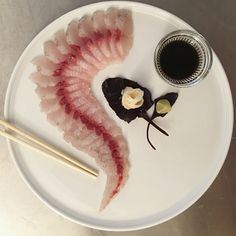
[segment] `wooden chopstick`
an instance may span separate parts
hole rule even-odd
[[[78,169],[84,173],[88,174],[91,176],[96,177],[98,176],[98,172],[94,170],[82,163],[66,154],[60,150],[59,150],[51,145],[47,144],[38,138],[27,132],[14,126],[8,122],[4,120],[0,120],[0,125],[4,126],[3,127],[13,131],[27,140],[24,140],[9,133],[5,130],[4,131],[0,130],[0,135],[20,144],[22,144],[32,149],[47,155],[73,168],[77,168]],[[28,139],[31,142],[27,142]]]

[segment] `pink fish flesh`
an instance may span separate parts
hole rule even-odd
[[[125,9],[111,8],[105,11],[100,10],[93,13],[82,18],[78,21],[74,20],[68,26],[66,32],[62,31],[58,31],[53,39],[44,43],[44,54],[35,58],[32,62],[37,68],[37,72],[33,73],[31,77],[33,81],[37,84],[36,92],[41,100],[40,104],[42,112],[46,113],[48,121],[63,132],[64,139],[75,147],[85,152],[94,157],[97,164],[107,175],[107,181],[100,208],[100,210],[104,209],[126,183],[128,178],[129,166],[128,156],[129,156],[128,144],[123,135],[121,130],[108,115],[101,104],[96,100],[91,89],[92,82],[98,72],[109,65],[123,61],[128,54],[132,46],[133,38],[133,24],[131,11]]]

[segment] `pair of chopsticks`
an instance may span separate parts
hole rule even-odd
[[[18,128],[6,121],[0,119],[0,135],[9,139],[19,144],[21,144],[48,156],[66,165],[89,175],[93,177],[97,177],[98,176],[98,172],[89,167],[68,155],[63,152],[55,147],[46,143],[40,139],[31,134],[30,133]],[[12,133],[15,132],[15,134]]]

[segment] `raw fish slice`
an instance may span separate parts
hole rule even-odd
[[[73,100],[74,106],[75,108],[80,110],[80,112],[86,115],[87,115],[87,112],[90,108],[90,104],[86,103],[87,102],[82,103],[81,101],[81,97],[74,99],[74,102]]]
[[[105,65],[107,65],[108,61],[106,57],[101,51],[95,40],[93,38],[93,30],[94,32],[92,21],[90,16],[84,16],[80,21],[78,27],[78,35],[80,39],[81,45],[83,45],[83,49],[84,48],[99,62]]]
[[[86,73],[89,77],[93,77],[97,74],[97,70],[96,70],[92,67],[87,64],[82,63],[78,62],[79,63],[81,63],[79,65],[71,66],[65,68],[65,70],[73,71],[77,71],[79,73]]]
[[[105,12],[101,10],[97,11],[92,15],[92,21],[94,29],[95,29],[94,36],[96,38],[98,46],[100,47],[100,49],[106,57],[112,59],[112,57],[109,45],[109,41],[107,37],[107,30],[106,25],[104,20],[106,16]]]
[[[74,146],[79,149],[81,148],[79,145],[79,138],[76,136],[75,136],[74,132],[67,130],[65,131],[63,136],[66,142],[70,143]],[[77,147],[77,143],[78,145],[80,147]]]
[[[93,115],[91,114],[97,113],[95,118],[94,116],[94,118],[97,123],[102,123],[97,121],[99,120],[97,120],[101,115],[104,119],[105,113],[101,108],[101,107],[96,105],[92,102],[90,98],[92,97],[91,93],[87,93],[87,94],[82,97],[82,96],[75,98],[77,99],[72,100],[74,104],[74,107],[78,108],[80,111],[88,115]],[[71,98],[71,94],[67,96],[70,98]],[[72,95],[73,97],[73,94]]]
[[[105,111],[102,107],[97,104],[96,100],[91,92],[90,92],[85,95],[84,96],[83,98],[85,102],[83,103],[85,104],[90,108],[85,110],[85,108],[79,107],[78,100],[75,101],[75,104],[84,112],[86,112],[86,114],[91,116],[94,115],[94,118],[95,120],[98,124],[103,122],[104,121],[110,123],[106,118],[107,116]]]
[[[94,65],[90,63],[85,60],[84,59],[84,58],[80,56],[81,57],[77,57],[73,62],[74,63],[63,62],[60,64],[61,68],[59,69],[59,73],[62,70],[69,70],[83,72],[89,74],[91,74],[93,76],[98,72],[98,68]]]
[[[90,88],[91,84],[90,85],[91,82],[90,81],[79,78],[75,79],[77,80],[77,83],[76,84],[81,88],[88,88],[86,89]],[[74,86],[74,82],[73,84],[71,80],[70,82],[68,81],[69,82],[67,87],[67,89],[71,89],[68,87],[73,86]]]
[[[82,141],[83,137],[87,135],[88,133],[88,129],[87,131],[86,125],[85,125],[79,120],[77,120],[77,124],[76,122],[75,127],[74,127],[68,132],[72,132],[74,135],[74,136],[79,142]]]
[[[62,95],[59,103],[60,103],[61,106],[65,105],[68,108],[70,108],[70,110],[75,110],[73,109],[77,107],[76,104],[76,100],[79,100],[82,95],[83,97],[83,94],[84,93],[75,91],[73,92],[72,93],[68,95],[68,92],[65,92],[64,96]],[[80,94],[79,95],[79,96],[76,95]]]
[[[100,124],[105,120],[101,113],[99,112],[102,111],[98,108],[100,107],[92,106],[92,103],[88,101],[88,102],[81,106],[79,106],[79,109],[84,112],[84,114],[90,117],[94,117],[94,122],[99,125]],[[75,102],[76,104],[76,101]]]
[[[65,115],[66,115],[63,108],[61,107],[60,107],[55,111],[51,112],[47,114],[47,118],[50,123],[55,126],[59,126],[64,122],[66,118]]]
[[[64,31],[62,30],[58,31],[55,35],[55,41],[57,45],[58,48],[62,54],[69,54],[73,52],[74,52],[69,45],[66,40],[66,36]]]
[[[64,67],[59,69],[58,69],[53,72],[53,76],[71,77],[76,78],[81,78],[87,80],[91,80],[92,78],[92,77],[89,73],[88,71],[82,70],[79,71],[74,69],[70,67]]]
[[[70,122],[70,126],[66,126],[63,124],[60,125],[60,127],[64,132],[64,137],[66,137],[66,141],[70,143],[71,142],[75,143],[79,141],[77,134],[82,131],[85,127],[85,125],[81,122],[78,120],[73,119],[73,116],[67,114],[67,117],[70,117],[71,121]]]
[[[97,123],[101,123],[102,122],[98,122],[97,117],[94,116],[96,116],[100,114],[98,114],[99,112],[97,108],[90,108],[85,111],[86,115],[91,116],[93,116],[95,117],[95,120]]]
[[[116,26],[122,33],[122,37],[121,35],[120,41],[117,42],[117,46],[118,50],[124,59],[124,57],[128,54],[131,47],[132,47],[133,41],[133,25],[132,16],[130,11],[125,9],[123,10],[119,10],[117,15],[116,22]]]
[[[88,90],[80,89],[75,89],[74,91],[70,91],[72,92],[68,95],[67,96],[69,100],[74,102],[75,100],[76,99],[77,99],[83,96],[87,96],[89,93],[89,91]]]
[[[91,146],[91,151],[93,148],[92,147],[93,143],[97,138],[97,136],[95,135],[87,135],[87,136],[83,138],[82,143],[82,145],[87,146]]]
[[[114,187],[119,180],[119,177],[115,174],[110,174],[111,164],[109,166],[109,163],[106,163],[103,167],[106,171],[107,169],[107,180],[106,184],[102,201],[100,207],[99,211],[102,211],[110,202],[112,198],[110,197],[115,194],[117,193],[113,193],[114,191]],[[98,161],[98,165],[100,164]]]
[[[84,59],[85,61],[89,63],[95,67],[99,70],[101,70],[105,68],[106,66],[105,62],[103,61],[98,60],[97,58],[93,56],[91,52],[85,48],[82,48],[81,51],[81,55]]]
[[[121,132],[122,132],[120,127],[116,126],[115,125],[114,121],[113,120],[109,120],[111,121],[105,123],[104,126],[109,132],[112,132],[113,136],[114,137],[115,137],[121,134]]]
[[[61,53],[58,48],[55,42],[51,40],[50,40],[44,43],[44,53],[51,61],[55,63],[59,63],[65,60],[66,59],[66,55]]]
[[[71,92],[75,90],[76,89],[80,91],[81,90],[86,91],[84,92],[89,92],[90,85],[87,83],[86,83],[87,81],[77,79],[76,81],[70,81],[63,83],[66,85],[62,86],[57,85],[58,88],[65,88],[66,86],[67,90],[67,91],[71,91]],[[77,83],[74,83],[75,82]]]
[[[106,12],[102,10],[98,10],[90,17],[92,17],[93,27],[95,31],[98,31],[102,33],[103,34],[105,34],[107,30],[106,25],[104,20],[106,16]]]
[[[63,81],[67,82],[66,83],[66,85],[65,86],[76,83],[75,81],[78,80],[83,80],[90,81],[90,80],[87,76],[87,74],[83,73],[79,74],[77,77],[69,76],[65,76],[65,78],[63,78]]]
[[[98,70],[94,65],[90,64],[83,60],[78,60],[76,64],[77,66],[81,67],[81,69],[89,71],[89,73],[93,76],[97,74]]]
[[[60,77],[52,76],[47,76],[43,75],[39,72],[35,72],[31,74],[31,77],[32,81],[42,87],[55,86],[61,79]]]
[[[78,29],[79,35],[82,38],[86,38],[91,37],[94,31],[94,26],[93,28],[92,20],[91,16],[87,15],[86,15],[82,17],[79,21]]]
[[[92,76],[88,73],[90,72],[85,71],[87,72],[83,71],[79,72],[75,70],[73,70],[67,69],[66,71],[65,69],[62,75],[70,77],[75,77],[79,78],[77,77],[82,78],[87,80],[91,80],[92,78]]]
[[[87,141],[86,141],[88,137],[89,137],[94,135],[91,135],[91,134],[86,127],[85,125],[84,128],[78,132],[78,129],[76,129],[76,132],[74,132],[75,137],[77,137],[78,145],[80,145],[80,147],[86,147],[87,145]],[[92,147],[91,148],[92,150]]]
[[[95,159],[98,166],[100,166],[103,170],[107,170],[107,172],[110,171],[114,173],[116,173],[116,166],[113,161],[112,161],[110,157],[111,157],[111,153],[109,149],[105,148],[103,148],[107,146],[103,146],[102,150],[100,146],[99,150],[99,154],[100,158],[97,158]]]
[[[92,116],[94,116],[94,119],[98,125],[104,124],[104,122],[109,122],[106,118],[107,116],[105,112],[105,111],[100,108],[94,107],[95,108],[90,108],[90,109],[86,111],[87,115]]]
[[[118,51],[117,52],[116,43],[116,34],[121,33],[116,31],[117,30],[116,25],[116,20],[118,12],[119,11],[115,8],[109,8],[107,11],[105,19],[105,23],[108,31],[109,42],[109,46],[111,51],[111,53],[114,57],[114,59],[119,60],[117,61],[121,60],[121,57]]]
[[[55,70],[59,69],[59,65],[58,65],[54,63],[45,56],[39,56],[35,58],[32,61],[33,64],[37,66],[38,71],[42,73],[40,74],[51,76]]]
[[[77,92],[83,96],[84,96],[89,93],[88,86],[89,85],[85,85],[77,83],[78,84],[73,84],[69,86],[66,86],[66,90],[65,91],[65,87],[58,88],[57,93],[58,96],[61,96],[69,94],[72,95],[72,93],[74,98],[74,92]]]
[[[104,148],[103,149],[104,145],[104,141],[102,139],[98,138],[94,141],[93,146],[93,150],[95,150],[96,154],[96,156],[98,156],[100,152],[100,150],[103,150]]]
[[[77,144],[77,146],[83,147],[81,140],[82,141],[81,135],[82,136],[81,134],[86,131],[87,131],[87,130],[86,126],[82,123],[83,122],[77,121],[77,123],[73,122],[71,126],[68,130],[65,131],[65,135],[69,136],[67,137],[71,136],[70,138],[70,142],[74,141],[72,142],[75,144]]]
[[[101,209],[107,205],[105,204],[108,204],[111,198],[115,196],[118,192],[122,184],[123,186],[124,184],[127,179],[128,178],[119,177],[119,179],[115,177],[117,174],[114,174],[115,175],[114,177],[109,176],[108,179],[109,180],[110,177],[114,179],[112,180],[114,181],[108,181],[106,186],[106,188],[104,194],[104,199],[101,206]],[[102,136],[98,136],[101,137],[102,137],[106,144],[107,140],[111,140],[107,143],[114,143],[110,145],[109,146],[110,149],[111,147],[113,158],[119,158],[119,163],[115,172],[116,173],[116,171],[120,171],[118,173],[118,176],[120,176],[119,173],[122,172],[123,165],[124,164],[124,160],[119,156],[119,152],[116,151],[116,149],[112,149],[111,145],[112,146],[113,144],[113,147],[119,146],[119,144],[114,144],[116,143],[111,136],[107,134],[105,129],[103,129],[104,131]],[[111,166],[107,169],[109,169],[109,172],[105,173],[108,175],[110,175],[109,174],[111,170]],[[96,160],[99,164],[99,159],[103,157],[101,157],[99,156]],[[128,173],[124,173],[123,172],[124,176],[128,176]],[[124,168],[123,170],[127,172],[128,168]],[[105,171],[106,172],[106,169],[102,169]],[[114,178],[116,178],[116,180],[115,182]],[[109,118],[106,119],[109,120]],[[125,162],[126,164],[128,163],[126,162]]]
[[[66,39],[68,44],[71,45],[80,45],[80,43],[78,35],[78,21],[71,21],[73,22],[69,23],[66,33]]]
[[[82,124],[81,124],[74,129],[69,131],[71,133],[73,133],[73,137],[75,137],[70,141],[72,141],[75,146],[76,144],[76,146],[84,149],[86,146],[83,141],[88,137],[86,136],[90,136],[91,135],[88,130],[86,126]]]
[[[80,150],[81,151],[85,152],[92,157],[94,157],[96,160],[97,154],[97,153],[90,149],[90,145],[82,145],[81,142],[79,142],[78,138],[77,140],[72,138],[69,142],[70,143],[76,148]]]
[[[79,78],[75,77],[77,78],[73,77],[70,78],[68,77],[64,79],[62,83],[61,83],[63,87],[68,87],[75,84],[80,83],[82,83],[82,81],[86,81],[86,82],[88,81],[82,78],[77,77]],[[58,86],[60,86],[60,85],[58,82]],[[65,84],[62,84],[63,83]]]
[[[131,47],[132,39],[132,27],[130,27],[132,19],[120,13],[124,10],[110,9],[106,11],[96,11],[93,16],[88,16],[82,19],[79,23],[76,21],[71,22],[67,28],[66,35],[61,31],[55,35],[55,41],[49,41],[45,47],[45,53],[47,57],[43,56],[32,61],[43,76],[33,76],[33,80],[39,85],[35,92],[41,97],[41,108],[47,115],[49,122],[56,126],[63,131],[64,139],[80,150],[84,151],[95,158],[96,163],[100,166],[107,176],[107,181],[100,210],[104,209],[111,200],[120,190],[125,184],[128,178],[129,165],[128,158],[128,146],[120,128],[109,117],[102,106],[98,103],[91,90],[91,83],[97,72],[111,63],[115,63],[126,55]],[[55,77],[57,82],[51,85],[49,78]],[[123,26],[129,23],[128,30]]]
[[[43,87],[38,86],[35,90],[36,94],[42,99],[50,99],[55,98],[57,97],[56,93],[57,89],[55,86]]]
[[[71,115],[65,114],[65,118],[64,122],[59,125],[58,128],[60,130],[65,132],[69,130],[71,127],[73,122],[75,122],[75,121]]]
[[[81,49],[80,53],[83,58],[89,63],[94,65],[94,66],[100,70],[105,68],[106,64],[106,59],[105,57],[102,59],[103,56],[95,42],[93,41],[91,37],[87,37],[84,35],[82,34],[81,36],[81,27],[84,27],[79,25],[79,36],[81,43]]]
[[[124,184],[127,179],[127,177],[120,183],[123,185],[124,185]],[[103,204],[108,203],[109,202],[107,198],[106,200],[104,200]],[[128,152],[128,149],[126,144],[126,152]],[[109,194],[113,195],[111,194],[117,194],[113,192]],[[127,160],[126,162],[125,160],[124,163],[128,164]],[[126,168],[126,172],[128,169],[129,168]],[[119,128],[117,132],[120,131]],[[109,195],[108,193],[107,197]],[[109,186],[108,189],[110,188]],[[111,121],[111,123],[112,123],[112,122]]]
[[[84,112],[83,105],[86,105],[86,107],[90,106],[90,103],[89,105],[86,99],[87,98],[81,97],[79,97],[79,99],[78,97],[74,103],[74,106],[77,108],[82,109],[81,112]]]
[[[50,99],[45,99],[41,100],[40,105],[41,111],[45,113],[48,113],[58,109],[60,106],[59,102],[58,104],[58,99],[59,98],[55,97]]]
[[[72,48],[76,51],[77,51],[77,55],[78,54],[88,62],[89,62],[93,63],[96,67],[100,68],[104,68],[104,64],[95,57],[94,56],[86,46],[86,49],[82,48],[83,47],[85,42],[84,42],[83,38],[79,37],[79,30],[80,24],[77,22],[79,21],[72,21],[68,26],[68,28],[66,34],[66,38],[67,42],[70,46]],[[86,44],[89,45],[89,39],[87,39]]]

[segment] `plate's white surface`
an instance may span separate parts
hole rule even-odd
[[[105,9],[111,6],[126,7],[132,9],[134,22],[134,45],[128,57],[122,64],[109,67],[98,75],[93,84],[94,93],[100,102],[104,104],[107,111],[121,127],[129,143],[131,168],[129,181],[120,193],[103,212],[99,213],[98,210],[106,179],[102,172],[98,180],[92,179],[28,149],[9,142],[11,153],[23,177],[31,188],[45,203],[58,212],[76,222],[96,228],[114,230],[129,230],[147,227],[164,221],[180,213],[196,201],[206,190],[219,172],[227,153],[231,138],[233,119],[232,99],[227,79],[221,64],[214,54],[213,67],[206,79],[197,86],[186,89],[178,89],[171,87],[160,79],[155,71],[153,57],[155,46],[162,37],[175,29],[192,28],[178,18],[160,9],[138,3],[124,2],[104,2],[86,6],[70,12],[53,22],[40,33],[36,37],[26,49],[18,62],[12,75],[7,94],[5,106],[5,115],[7,119],[35,133],[88,163],[96,167],[92,159],[64,142],[58,130],[47,122],[45,115],[40,112],[38,99],[34,91],[35,86],[29,79],[30,73],[36,69],[29,62],[36,56],[43,52],[43,42],[52,37],[57,30],[65,28],[71,20],[93,12],[98,9]],[[154,98],[169,91],[179,91],[179,97],[171,113],[159,121],[160,126],[169,131],[170,137],[166,137],[152,129],[151,138],[157,147],[157,151],[153,151],[147,143],[145,136],[146,122],[140,119],[136,120],[129,125],[117,118],[104,99],[101,89],[101,84],[105,77],[122,75],[128,78],[132,78],[151,90]]]

